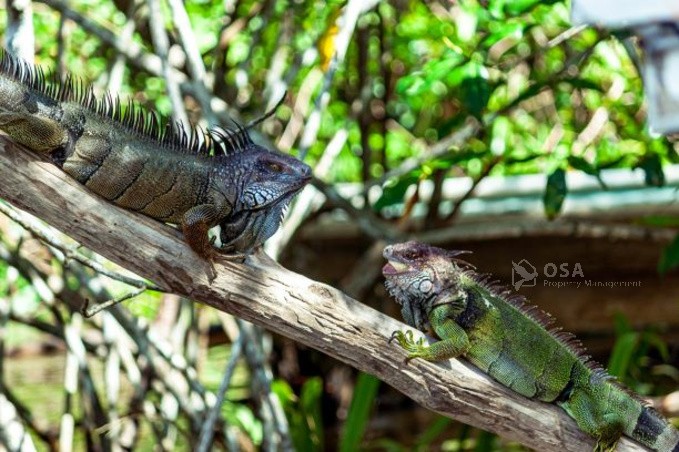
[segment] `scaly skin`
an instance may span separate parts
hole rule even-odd
[[[523,303],[523,299],[489,283],[472,270],[471,266],[458,258],[460,251],[449,251],[416,242],[409,242],[385,247],[384,256],[388,262],[383,269],[388,290],[402,307],[403,317],[409,325],[439,337],[439,341],[427,346],[422,339],[415,341],[411,331],[395,331],[392,336],[409,353],[406,361],[417,358],[433,361],[462,357],[505,386],[526,397],[559,405],[574,419],[582,430],[595,438],[597,451],[612,451],[620,437],[625,435],[657,451],[679,451],[679,433],[659,414],[617,383],[598,365],[589,361],[573,336],[557,329],[547,330],[550,320],[549,316]]]
[[[225,251],[240,259],[264,243],[277,229],[286,206],[310,179],[310,167],[292,157],[270,151],[253,143],[246,130],[239,126],[234,130],[217,129],[207,133],[195,129],[186,133],[181,125],[171,122],[164,126],[155,114],[144,112],[131,105],[123,112],[118,100],[109,95],[98,100],[89,89],[84,89],[74,80],[48,81],[40,70],[0,50],[0,128],[16,141],[34,151],[48,154],[54,163],[93,192],[121,207],[144,214],[162,222],[179,225],[187,242],[196,253],[210,260],[225,257],[214,249],[208,237],[208,230],[217,225],[222,225],[221,240]]]

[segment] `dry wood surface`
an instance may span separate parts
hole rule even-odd
[[[250,256],[244,264],[217,263],[217,278],[210,284],[207,277],[207,264],[191,251],[176,230],[144,216],[123,210],[97,197],[50,163],[16,145],[5,136],[0,136],[0,198],[38,217],[103,256],[166,289],[242,318],[321,351],[360,370],[374,375],[429,409],[458,420],[518,441],[537,450],[581,451],[592,450],[593,441],[558,407],[524,398],[496,383],[480,372],[457,360],[437,364],[416,360],[404,365],[405,352],[387,340],[393,330],[407,328],[403,324],[353,299],[331,287],[285,269],[264,255]],[[623,439],[618,446],[619,451],[645,450],[629,440]]]

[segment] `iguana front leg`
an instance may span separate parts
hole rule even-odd
[[[464,355],[469,349],[470,345],[468,337],[465,331],[457,324],[453,320],[447,319],[438,326],[434,326],[434,330],[439,337],[444,339],[427,346],[422,338],[415,341],[411,330],[403,331],[395,331],[390,338],[389,342],[395,339],[405,350],[409,352],[406,363],[412,359],[417,357],[422,358],[428,361],[440,361]]]
[[[209,278],[211,282],[216,277],[216,271],[214,265],[214,261],[233,261],[242,262],[246,256],[239,254],[224,254],[217,251],[213,246],[213,242],[208,235],[208,231],[216,225],[219,212],[215,206],[210,204],[204,204],[193,207],[184,214],[181,225],[184,237],[189,246],[200,256],[208,261],[211,271]]]

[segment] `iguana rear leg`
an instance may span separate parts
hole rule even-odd
[[[573,389],[572,394],[568,400],[561,405],[578,424],[579,428],[596,439],[596,444],[593,452],[610,452],[614,451],[617,443],[623,434],[625,421],[620,413],[613,412],[606,405],[607,399],[601,395],[590,389],[580,388],[577,387]]]
[[[214,261],[242,262],[246,257],[241,254],[224,254],[219,252],[213,245],[214,239],[210,239],[208,235],[208,231],[217,224],[218,211],[212,204],[203,204],[190,209],[184,214],[181,225],[184,237],[189,246],[200,256],[208,261],[210,267],[210,271],[208,275],[210,282],[216,277],[216,270],[214,266]]]
[[[3,111],[0,111],[0,128],[4,131],[15,141],[25,146],[34,151],[47,153],[65,145],[68,141],[68,134],[65,128],[55,121],[47,118],[43,118],[33,115]]]

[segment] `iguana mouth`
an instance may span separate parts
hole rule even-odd
[[[410,270],[409,266],[403,263],[397,261],[389,260],[384,266],[382,270],[384,276],[389,276],[396,275]]]

